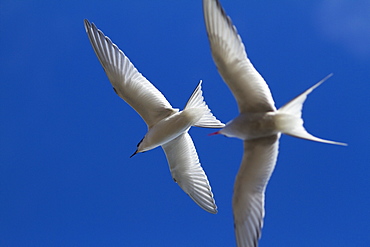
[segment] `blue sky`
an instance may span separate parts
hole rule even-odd
[[[190,130],[203,166],[209,178],[219,211],[215,216],[202,210],[172,181],[164,153],[160,148],[129,158],[146,132],[146,126],[138,114],[115,94],[89,42],[83,26],[84,17],[94,23],[122,49],[135,65],[167,98],[174,107],[183,108],[196,85],[202,78],[205,99],[216,116],[225,123],[237,115],[236,103],[217,72],[211,57],[203,21],[201,1],[104,1],[100,3],[84,1],[8,1],[0,0],[0,77],[0,246],[235,246],[231,203],[233,185],[242,155],[242,141],[219,136],[206,136],[215,130],[196,128]],[[320,137],[349,143],[348,147],[321,144],[282,136],[277,166],[266,191],[266,215],[260,246],[367,246],[370,241],[369,153],[370,57],[370,1],[331,0],[291,1],[222,0],[222,4],[238,29],[253,63],[266,80],[279,107],[330,73],[335,75],[310,95],[304,106],[305,125],[311,133]]]

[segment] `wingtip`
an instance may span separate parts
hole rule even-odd
[[[91,23],[86,19],[84,19],[84,26],[87,33],[88,30],[87,29],[91,27]]]
[[[217,209],[213,209],[211,210],[205,210],[208,212],[215,215],[219,212],[218,211]]]

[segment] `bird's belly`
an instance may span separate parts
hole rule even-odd
[[[150,129],[146,135],[143,141],[144,142],[143,151],[147,151],[154,148],[162,145],[174,139],[179,136],[183,133],[187,131],[195,122],[200,119],[194,117],[190,112],[182,111],[174,114],[169,117],[162,120]]]
[[[230,122],[221,130],[221,134],[231,137],[235,137],[244,140],[250,140],[273,135],[279,132],[276,127],[275,118],[275,112],[268,112],[266,113],[249,113],[240,115]]]

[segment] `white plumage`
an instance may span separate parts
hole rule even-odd
[[[116,93],[133,108],[141,116],[148,126],[148,132],[138,146],[134,154],[150,150],[161,145],[165,152],[173,179],[201,208],[211,213],[217,213],[217,209],[209,183],[206,175],[200,164],[196,150],[192,140],[188,132],[191,126],[195,126],[211,128],[220,128],[225,125],[215,118],[206,104],[202,95],[201,86],[201,81],[192,95],[183,111],[173,108],[160,91],[151,84],[134,66],[121,50],[93,24],[86,20],[84,20],[85,29],[94,50],[108,77]]]
[[[346,144],[321,139],[313,136],[305,130],[301,116],[302,107],[307,95],[329,77],[325,78],[278,110],[276,110],[271,93],[265,81],[251,63],[247,55],[242,41],[230,19],[226,14],[218,0],[203,0],[204,18],[213,58],[219,72],[233,94],[237,102],[240,114],[217,133],[232,137],[241,138],[244,142],[244,153],[238,174],[235,181],[233,199],[233,209],[236,240],[239,247],[254,247],[258,245],[264,218],[264,203],[265,189],[276,163],[278,152],[280,133],[286,134],[305,139],[327,143],[343,145]]]

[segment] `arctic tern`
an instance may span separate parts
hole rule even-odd
[[[219,73],[233,94],[238,104],[239,116],[227,123],[225,127],[214,134],[220,134],[230,137],[235,137],[244,140],[244,155],[235,181],[232,201],[236,242],[239,247],[248,247],[257,246],[263,224],[265,190],[276,163],[278,152],[279,140],[281,133],[296,137],[319,142],[341,145],[347,144],[322,139],[309,134],[303,126],[302,107],[307,95],[327,79],[331,74],[277,110],[275,107],[273,98],[266,82],[254,67],[248,58],[244,45],[235,27],[218,0],[203,0],[203,8],[205,24],[213,58]]]
[[[92,23],[85,19],[84,24],[90,42],[112,85],[115,92],[119,96],[131,106],[143,119],[147,123],[148,131],[142,141],[138,144],[136,152],[131,156],[143,152],[162,146],[167,158],[173,180],[203,209],[213,214],[217,213],[217,209],[206,174],[202,168],[193,142],[188,132],[191,126],[210,128],[221,128],[225,125],[215,118],[206,104],[202,95],[201,82],[197,86],[183,110],[174,109],[161,92],[148,81],[134,66],[121,50]]]

